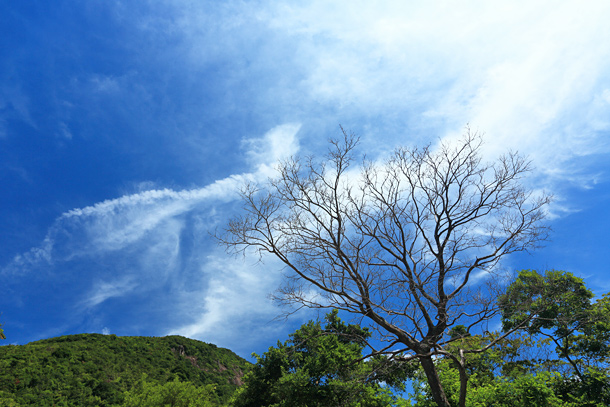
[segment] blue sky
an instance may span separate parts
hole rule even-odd
[[[37,1],[19,2],[0,0],[0,174],[3,193],[0,199],[0,318],[10,343],[22,343],[53,336],[86,332],[106,332],[122,335],[153,335],[180,334],[230,348],[246,357],[276,343],[313,314],[300,313],[286,321],[273,319],[282,312],[266,297],[280,284],[282,271],[276,262],[257,263],[257,258],[233,259],[208,236],[239,210],[238,188],[245,180],[264,180],[277,160],[294,154],[320,154],[329,138],[339,134],[339,124],[362,137],[362,149],[372,158],[382,157],[398,145],[423,145],[462,133],[467,123],[485,134],[484,157],[491,159],[511,149],[529,156],[536,168],[528,182],[531,189],[551,192],[556,198],[549,211],[553,234],[544,249],[506,259],[506,268],[566,269],[584,278],[597,295],[610,291],[607,231],[610,219],[610,2],[596,1],[435,2],[298,1]]]

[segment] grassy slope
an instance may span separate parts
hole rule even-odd
[[[196,385],[215,383],[219,404],[223,404],[241,382],[241,377],[248,368],[249,363],[229,350],[179,336],[157,337],[118,337],[114,335],[82,334],[42,340],[25,345],[0,347],[0,405],[8,404],[7,400],[12,399],[21,405],[120,405],[123,399],[122,392],[129,390],[146,373],[148,381],[162,384],[177,377],[183,381],[189,381]]]

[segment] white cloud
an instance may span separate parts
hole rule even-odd
[[[71,140],[73,137],[72,133],[71,131],[67,124],[63,122],[62,121],[59,125],[60,136],[66,138],[64,139]]]
[[[424,114],[428,121],[443,121],[446,127],[438,134],[426,134],[427,139],[461,132],[466,122],[485,132],[487,140],[486,150],[491,158],[510,149],[517,150],[531,157],[539,171],[565,181],[573,171],[557,171],[584,156],[610,152],[610,146],[606,140],[610,126],[607,90],[610,85],[610,48],[602,39],[610,37],[610,28],[605,18],[610,12],[610,2],[513,2],[501,6],[487,2],[453,3],[418,5],[399,2],[370,3],[364,2],[335,3],[331,6],[321,0],[298,5],[278,6],[268,13],[269,25],[293,36],[302,58],[311,99],[349,105],[353,110],[366,109],[379,115],[392,116],[401,111],[412,116]],[[377,142],[405,143],[395,136],[376,133]],[[555,178],[545,181],[553,188]]]
[[[512,148],[530,156],[550,187],[556,186],[556,181],[581,182],[581,178],[569,180],[569,171],[558,171],[585,156],[610,152],[604,134],[610,130],[608,92],[610,85],[610,49],[602,39],[610,37],[610,27],[603,18],[610,13],[610,3],[569,1],[559,4],[549,1],[517,1],[501,5],[477,0],[464,4],[449,1],[421,4],[390,1],[373,3],[364,1],[336,2],[314,0],[303,3],[260,2],[255,7],[241,2],[227,2],[220,8],[210,3],[172,2],[158,7],[172,16],[154,24],[142,24],[145,30],[155,30],[181,38],[187,69],[197,69],[213,61],[232,60],[230,72],[223,76],[229,86],[246,87],[257,113],[303,123],[303,139],[318,137],[326,139],[330,134],[310,134],[308,126],[323,121],[325,129],[336,131],[338,122],[363,136],[363,144],[374,153],[399,144],[429,142],[461,131],[468,122],[487,135],[486,150],[491,157]],[[250,158],[255,162],[263,152],[271,155],[278,150],[254,149]]]
[[[597,132],[610,130],[607,118],[610,106],[594,102],[597,90],[609,85],[608,80],[604,73],[609,69],[610,48],[604,46],[598,39],[610,36],[610,30],[603,17],[610,9],[598,2],[584,7],[580,4],[566,3],[550,9],[531,26],[525,27],[521,34],[522,40],[513,42],[503,37],[503,45],[510,51],[520,47],[521,51],[513,54],[506,52],[500,61],[488,66],[479,86],[478,92],[471,100],[467,109],[471,121],[486,132],[489,136],[488,149],[498,152],[511,148],[520,150],[531,156],[540,170],[550,172],[563,166],[567,161],[602,150],[609,152],[607,144]]]
[[[246,144],[252,149],[245,153],[251,158],[256,169],[255,172],[229,176],[202,188],[177,191],[169,189],[154,189],[107,200],[82,208],[76,208],[61,215],[50,229],[43,243],[27,252],[15,256],[13,262],[3,269],[5,273],[9,271],[17,272],[41,265],[125,249],[143,241],[146,247],[141,249],[150,253],[162,252],[171,258],[171,254],[176,255],[175,251],[180,230],[184,227],[184,220],[180,217],[194,210],[207,206],[229,202],[239,198],[239,189],[245,182],[264,179],[271,173],[271,169],[277,160],[297,152],[299,143],[296,135],[300,127],[297,123],[274,127],[261,138],[249,140]],[[155,247],[164,249],[155,251]]]
[[[220,343],[236,351],[241,350],[247,353],[247,346],[244,350],[243,332],[247,332],[249,343],[255,342],[269,334],[268,330],[276,329],[271,322],[279,312],[267,297],[278,287],[282,274],[280,264],[272,259],[267,259],[265,264],[255,262],[256,256],[234,259],[217,250],[207,256],[206,262],[201,265],[201,272],[205,274],[207,289],[202,293],[198,292],[198,301],[193,301],[191,296],[184,297],[185,305],[193,320],[172,329],[168,334],[177,334],[195,338],[214,343]]]
[[[206,201],[224,201],[237,198],[240,184],[250,175],[230,177],[216,182],[206,187],[192,190],[175,191],[167,189],[161,190],[152,190],[101,202],[88,207],[74,209],[61,215],[49,230],[42,244],[16,256],[11,264],[4,268],[3,272],[23,272],[35,267],[92,255],[124,249],[139,242],[146,237],[150,243],[150,234],[156,232],[165,240],[176,235],[182,226],[181,221],[175,219]]]
[[[96,308],[97,313],[109,300],[131,296],[135,297],[162,292],[166,297],[157,299],[155,306],[173,315],[171,321],[178,333],[226,343],[231,341],[231,331],[226,327],[254,326],[255,321],[266,323],[276,315],[271,304],[262,299],[278,285],[280,273],[276,271],[264,271],[262,267],[231,259],[216,250],[216,243],[207,235],[220,219],[229,215],[223,205],[239,199],[239,189],[246,181],[265,180],[277,159],[298,152],[297,124],[274,127],[260,139],[252,139],[247,145],[252,149],[244,153],[252,159],[253,172],[227,177],[202,188],[177,191],[166,189],[146,190],[97,203],[83,208],[76,208],[61,215],[49,230],[42,244],[16,256],[10,264],[1,270],[5,277],[26,276],[31,273],[50,273],[74,286],[67,298],[79,310],[73,318],[83,318],[84,312]]]
[[[111,76],[97,75],[93,75],[90,79],[91,86],[95,92],[106,93],[115,93],[121,90],[121,84],[119,83],[121,78],[118,79]]]
[[[128,276],[112,282],[99,282],[90,292],[86,294],[86,298],[82,305],[86,308],[91,308],[96,306],[113,297],[120,297],[133,290],[138,285]]]
[[[12,84],[9,86],[3,86],[0,90],[0,138],[8,136],[6,123],[7,119],[11,119],[16,118],[26,123],[35,129],[37,126],[33,119],[30,111],[31,105],[28,95],[18,85]]]
[[[269,172],[269,167],[275,165],[278,161],[283,160],[295,155],[299,149],[297,134],[301,127],[301,124],[295,123],[289,123],[275,127],[266,133],[263,138],[245,139],[243,142],[247,149],[247,155],[252,165],[258,168],[259,171],[268,174]]]

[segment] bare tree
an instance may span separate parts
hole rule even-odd
[[[278,291],[278,300],[313,308],[335,308],[359,315],[368,322],[386,344],[378,349],[371,346],[372,354],[386,354],[396,358],[419,360],[428,380],[433,397],[439,406],[450,406],[435,367],[434,356],[452,357],[461,367],[462,390],[460,400],[464,405],[467,379],[464,369],[464,352],[481,352],[493,345],[494,340],[484,349],[460,351],[456,356],[444,347],[451,339],[447,331],[456,324],[464,325],[468,331],[483,324],[498,313],[496,299],[500,291],[499,278],[488,278],[496,271],[500,259],[507,254],[536,247],[547,235],[547,228],[540,222],[544,216],[542,209],[551,199],[547,196],[535,198],[521,184],[521,178],[530,171],[529,163],[516,153],[509,153],[490,164],[484,164],[480,156],[481,138],[468,130],[458,145],[442,143],[439,148],[399,148],[385,163],[364,162],[361,166],[353,165],[358,139],[344,131],[342,139],[333,141],[328,155],[321,161],[294,158],[279,164],[279,175],[263,186],[249,185],[243,190],[245,214],[230,221],[225,234],[218,239],[231,251],[241,253],[254,249],[261,255],[272,254],[287,267],[286,283]]]

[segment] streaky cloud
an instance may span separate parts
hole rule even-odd
[[[62,299],[62,306],[72,311],[63,326],[86,323],[93,326],[118,332],[122,329],[119,322],[103,319],[105,314],[119,305],[130,310],[142,309],[154,316],[138,323],[140,327],[130,326],[131,330],[150,329],[151,320],[164,321],[165,331],[170,327],[184,334],[200,337],[212,337],[227,342],[226,321],[270,321],[274,316],[273,305],[259,303],[276,285],[279,272],[252,273],[262,268],[241,265],[216,249],[216,243],[208,234],[222,218],[229,217],[233,202],[239,198],[239,191],[245,183],[265,180],[272,172],[275,161],[297,152],[299,124],[275,126],[262,137],[244,143],[253,171],[226,177],[204,187],[180,190],[166,189],[150,189],[70,210],[60,215],[49,229],[42,243],[17,256],[0,271],[4,278],[21,285],[33,274],[46,276],[45,280],[71,289]],[[151,183],[141,183],[142,187],[150,187]]]
[[[66,212],[59,216],[49,230],[42,244],[16,256],[11,263],[2,269],[3,274],[10,272],[22,272],[43,264],[51,264],[76,258],[120,250],[147,239],[154,241],[150,235],[155,233],[155,228],[163,231],[163,236],[177,235],[183,223],[179,218],[184,214],[207,205],[219,205],[238,199],[240,189],[245,183],[266,178],[272,171],[273,166],[278,159],[294,153],[298,150],[298,141],[296,135],[300,129],[300,124],[288,124],[274,127],[261,138],[249,140],[246,144],[250,149],[245,154],[253,160],[255,172],[232,175],[201,188],[188,189],[177,191],[168,188],[148,190],[107,200],[82,208],[76,208]],[[171,220],[176,220],[172,227]]]
[[[87,308],[92,308],[113,297],[120,297],[133,290],[138,284],[129,277],[122,277],[124,278],[111,282],[101,282],[90,291],[86,296],[86,298],[81,305]]]

